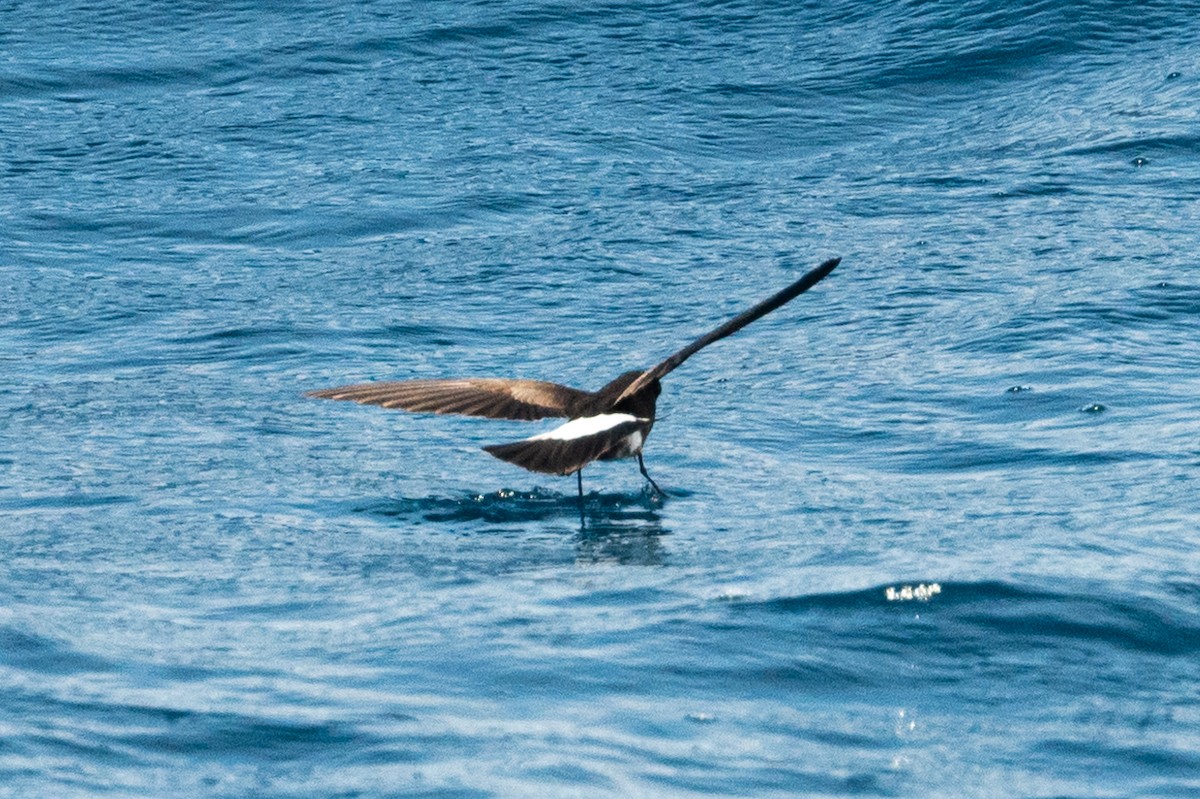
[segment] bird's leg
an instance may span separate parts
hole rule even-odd
[[[649,475],[644,464],[642,453],[638,453],[637,456],[640,472],[650,484],[656,494],[660,497],[665,497],[666,494]]]
[[[578,507],[580,518],[581,532],[585,529],[586,525],[584,506],[584,501],[582,485],[582,467],[575,473],[577,474],[578,496]]]

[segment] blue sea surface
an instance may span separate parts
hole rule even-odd
[[[28,3],[0,4],[0,797],[1200,797],[1200,4],[1093,0],[565,2]],[[574,480],[523,472],[479,450],[553,425],[417,415],[304,398],[304,391],[366,380],[476,376],[536,377],[594,390],[625,370],[645,368],[833,255],[843,264],[810,293],[696,356],[666,379],[645,461],[667,498],[652,496],[631,460],[590,465],[581,519]]]

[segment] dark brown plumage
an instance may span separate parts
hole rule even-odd
[[[492,378],[398,381],[358,384],[309,392],[308,396],[325,399],[345,400],[416,412],[468,415],[499,419],[526,420],[559,417],[571,420],[554,430],[521,441],[483,447],[492,455],[532,471],[562,475],[579,472],[591,461],[636,456],[643,475],[649,480],[640,452],[655,420],[656,401],[661,391],[660,380],[701,349],[733,333],[794,299],[828,275],[841,260],[829,259],[786,288],[701,337],[648,370],[626,372],[596,392],[588,392],[545,381]]]
[[[336,400],[345,400],[416,412],[469,415],[496,419],[533,420],[550,417],[568,417],[590,397],[589,393],[550,382],[529,380],[468,378],[443,380],[415,380],[359,384],[309,392],[308,396]]]

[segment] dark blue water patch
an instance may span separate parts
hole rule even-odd
[[[382,746],[378,737],[349,723],[278,719],[233,712],[208,712],[176,707],[104,702],[75,701],[44,697],[16,697],[14,709],[29,715],[33,703],[40,704],[51,725],[39,735],[30,736],[23,748],[27,757],[84,757],[117,766],[158,766],[184,755],[204,770],[210,765],[231,765],[249,760],[267,764],[331,758],[376,750]],[[414,751],[403,758],[410,761],[420,758]]]
[[[3,625],[0,629],[0,663],[9,668],[15,668],[37,674],[47,674],[65,676],[82,673],[109,672],[118,668],[116,664],[90,654],[76,650],[63,642]]]
[[[1001,189],[997,189],[990,194],[991,199],[997,200],[1037,198],[1042,199],[1082,194],[1081,188],[1075,184],[1052,178],[1039,178],[1038,180],[1008,185]]]
[[[295,344],[296,331],[266,327],[262,328],[238,328],[166,339],[167,347],[156,353],[144,353],[139,357],[124,358],[113,362],[113,367],[122,368],[161,365],[172,365],[243,362],[252,363],[278,363],[309,354],[310,350]]]
[[[1081,156],[1110,154],[1134,156],[1164,154],[1195,155],[1200,152],[1200,136],[1188,134],[1157,136],[1112,140],[1064,150],[1062,154],[1069,156]]]
[[[435,348],[450,347],[472,339],[478,333],[474,328],[446,323],[432,324],[409,322],[397,322],[369,328],[357,328],[348,330],[343,327],[336,328],[334,343],[344,344],[349,340],[358,343],[365,343],[370,347],[424,347]],[[523,341],[525,337],[521,333],[509,331],[498,331],[494,334],[501,340]],[[341,378],[337,379],[387,379],[396,375]]]
[[[1152,292],[1146,289],[1132,290],[1106,302],[1098,300],[1081,300],[1061,303],[1056,309],[1057,313],[1086,325],[1097,335],[1112,329],[1131,331],[1142,327],[1157,326],[1165,322],[1175,322],[1179,316],[1187,317],[1177,321],[1188,323],[1197,323],[1191,315],[1196,306],[1197,289],[1193,287],[1188,290],[1170,290],[1160,286],[1157,291]]]
[[[1168,590],[1172,596],[1177,597],[1188,606],[1198,608],[1200,608],[1200,582],[1187,581],[1175,579],[1164,582],[1164,588]]]
[[[231,713],[174,712],[132,707],[119,709],[129,716],[159,716],[163,722],[153,731],[142,733],[129,732],[115,736],[120,742],[143,751],[168,754],[187,753],[203,759],[208,758],[251,757],[269,762],[295,760],[342,747],[369,747],[372,742],[369,736],[349,725],[334,722],[314,723],[269,719]]]
[[[1071,347],[1072,352],[1084,354],[1098,345],[1122,345],[1122,350],[1153,355],[1156,350],[1178,345],[1178,332],[1181,327],[1193,328],[1197,325],[1191,313],[1196,293],[1191,287],[1151,287],[1142,285],[1090,297],[1062,301],[1002,314],[986,331],[963,335],[947,342],[948,347],[958,352],[980,351],[1008,355],[1035,351],[1051,339]]]
[[[983,585],[977,593],[956,604],[965,611],[963,619],[984,631],[993,630],[1005,638],[1029,646],[1055,646],[1055,641],[1068,640],[1152,655],[1190,656],[1200,650],[1200,615],[1193,609],[1178,608],[1145,598],[1115,595],[1099,587],[1096,594],[1072,594],[1013,588],[1001,585]]]
[[[335,604],[321,608],[315,608],[310,601],[273,601],[263,600],[253,602],[230,604],[207,611],[204,615],[206,619],[214,621],[253,621],[257,620],[276,621],[286,618],[303,618],[310,621],[319,618],[339,617],[346,609]]]
[[[274,338],[293,332],[286,329],[266,326],[255,328],[236,328],[220,330],[207,333],[187,335],[173,339],[174,343],[183,345],[215,343],[252,339]]]
[[[1158,282],[1153,285],[1135,288],[1129,293],[1135,308],[1148,319],[1154,321],[1169,321],[1176,324],[1196,324],[1200,318],[1200,285],[1193,283],[1182,283],[1175,280]]]
[[[1126,450],[1075,449],[1004,445],[981,441],[928,441],[907,451],[897,449],[894,453],[900,463],[909,469],[927,472],[967,473],[973,471],[992,471],[1004,468],[1039,469],[1065,467],[1097,467],[1139,461],[1152,461],[1162,457],[1157,453]],[[1075,413],[1092,407],[1075,405],[1070,410]]]
[[[1172,778],[1190,780],[1200,771],[1200,755],[1176,750],[1167,750],[1157,746],[1117,742],[1103,742],[1092,739],[1084,740],[1060,740],[1048,740],[1038,745],[1037,753],[1049,761],[1064,759],[1076,764],[1082,774],[1090,763],[1093,768],[1100,764],[1110,767],[1117,764],[1125,774],[1140,773],[1144,779],[1162,781],[1163,786],[1170,786]]]
[[[611,791],[617,788],[616,783],[609,777],[600,771],[586,768],[568,762],[538,767],[528,768],[524,770],[525,775],[538,782],[547,782],[551,784],[568,784],[572,786],[580,786],[589,787],[595,790],[602,790]]]
[[[0,498],[0,510],[9,513],[41,513],[49,511],[67,511],[82,510],[139,502],[137,496],[125,495],[86,493],[68,493],[66,494],[49,494],[16,498]]]
[[[781,792],[791,795],[886,797],[902,795],[899,777],[872,771],[856,771],[843,775],[808,769],[798,764],[754,770],[754,774],[742,774],[734,770],[721,781],[757,795]],[[650,782],[668,788],[701,795],[712,792],[714,778],[703,759],[681,758],[668,764],[675,772],[669,775],[651,775]]]
[[[1032,768],[1053,769],[1065,778],[1081,783],[1101,765],[1117,768],[1107,788],[1133,796],[1191,797],[1195,793],[1197,782],[1195,775],[1200,766],[1194,752],[1162,744],[1153,730],[1144,727],[1137,736],[1128,737],[1114,734],[1106,719],[1098,718],[1092,731],[1069,738],[1049,738],[1031,749],[1026,756]],[[1082,796],[1091,794],[1071,794]]]
[[[440,48],[443,44],[467,44],[475,46],[486,46],[497,40],[506,40],[518,42],[525,37],[522,31],[527,26],[517,26],[505,24],[456,24],[454,25],[439,25],[428,28],[421,32],[421,38],[429,45]]]

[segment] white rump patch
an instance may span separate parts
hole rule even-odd
[[[566,441],[578,439],[597,434],[611,429],[621,424],[640,421],[638,417],[624,413],[612,413],[574,419],[550,431],[532,437],[527,440],[545,440],[549,439]]]

